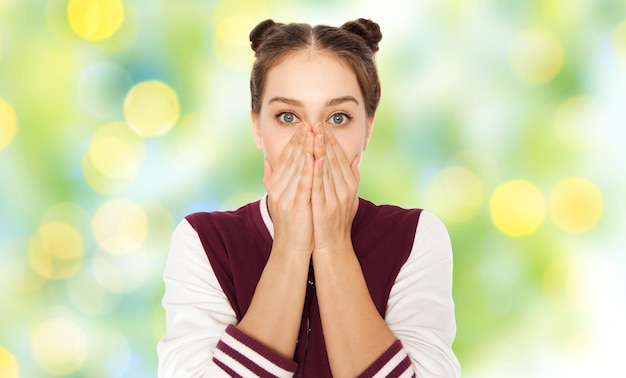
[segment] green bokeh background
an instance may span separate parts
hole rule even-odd
[[[626,130],[626,4],[622,0],[470,1],[372,1],[254,0],[124,1],[124,22],[112,37],[95,43],[80,38],[69,25],[66,0],[0,0],[0,98],[15,112],[17,131],[0,155],[0,376],[18,376],[151,377],[156,376],[156,344],[164,332],[162,275],[170,234],[184,215],[197,210],[231,209],[262,196],[262,158],[250,134],[248,80],[252,57],[246,35],[263,18],[336,25],[360,16],[379,22],[384,35],[378,57],[383,93],[372,140],[361,165],[361,195],[375,202],[425,208],[440,216],[448,226],[455,252],[454,293],[458,331],[454,347],[466,377],[626,377],[622,361],[626,334],[625,256]],[[125,122],[124,99],[133,86],[147,80],[160,80],[176,92],[180,106],[179,122],[165,135],[139,138],[143,157],[128,180],[89,182],[84,162],[97,131],[114,122]],[[493,220],[492,211],[516,214],[520,207],[499,204],[493,198],[501,184],[523,179],[538,191],[542,200],[527,206],[540,220],[525,236],[512,236]],[[145,234],[128,236],[137,247],[124,254],[112,252],[98,236],[97,214],[110,203],[123,204],[118,223],[144,220]],[[64,253],[65,236],[54,247],[40,247],[49,222],[61,222],[78,238],[80,255],[69,258]],[[554,189],[569,178],[581,178],[598,190],[599,197],[574,186],[564,211],[554,213]],[[602,215],[578,233],[561,222],[580,213]],[[549,78],[537,83],[517,71],[520,64],[540,76],[553,65],[561,51],[563,62]],[[529,30],[539,31],[542,38],[518,46]],[[128,209],[137,209],[144,217],[128,218]],[[559,121],[567,103],[568,122]],[[40,248],[57,251],[58,255],[42,253]],[[120,229],[137,231],[133,223]]]

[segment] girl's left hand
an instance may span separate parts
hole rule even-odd
[[[314,243],[314,253],[324,253],[339,250],[352,250],[351,231],[353,222],[358,206],[358,188],[360,177],[358,170],[358,155],[350,162],[346,156],[344,151],[331,131],[324,128],[320,125],[316,125],[315,131],[315,162],[313,184],[311,196],[313,219]]]

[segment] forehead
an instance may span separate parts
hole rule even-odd
[[[346,64],[335,56],[325,53],[310,51],[306,50],[289,54],[276,65],[269,70],[266,78],[264,100],[277,95],[294,98],[313,98],[317,97],[324,100],[334,97],[350,95],[361,100],[360,88],[354,71]]]

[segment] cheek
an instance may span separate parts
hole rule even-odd
[[[360,156],[363,150],[364,145],[365,135],[361,133],[347,133],[344,135],[339,135],[335,132],[338,142],[342,148],[350,164],[356,156]]]

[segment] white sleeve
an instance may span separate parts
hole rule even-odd
[[[236,316],[214,273],[197,233],[187,221],[183,220],[176,228],[171,239],[170,249],[164,273],[165,291],[162,303],[166,311],[166,333],[157,346],[159,364],[158,369],[158,377],[230,377],[212,359],[217,344],[229,324],[237,324]]]
[[[393,333],[401,341],[411,360],[412,365],[418,377],[460,377],[460,365],[451,347],[456,333],[456,326],[454,314],[454,303],[452,297],[452,252],[450,240],[446,227],[437,217],[426,211],[422,211],[419,221],[411,254],[399,273],[390,294],[385,320]]]

